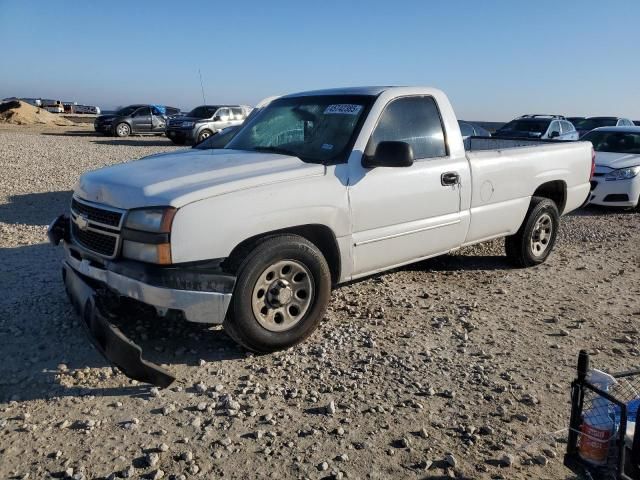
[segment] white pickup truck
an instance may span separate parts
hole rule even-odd
[[[365,87],[307,92],[279,98],[250,120],[224,149],[198,149],[157,155],[83,174],[74,191],[70,214],[54,220],[48,234],[54,245],[63,240],[66,254],[63,269],[66,286],[101,351],[130,376],[164,386],[172,381],[167,372],[141,359],[139,349],[108,321],[118,303],[136,301],[153,307],[161,315],[171,314],[192,322],[223,323],[231,337],[250,350],[266,352],[289,347],[309,337],[323,317],[334,285],[504,236],[507,256],[521,268],[544,262],[555,245],[560,216],[581,206],[589,194],[594,155],[590,143],[471,137],[463,142],[456,117],[446,95],[438,89],[418,87]]]

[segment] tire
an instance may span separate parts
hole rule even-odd
[[[211,130],[205,129],[198,134],[197,141],[197,143],[199,143],[203,141],[207,138],[213,135],[213,133]]]
[[[237,268],[237,279],[228,313],[224,323],[225,331],[238,343],[249,350],[264,353],[285,349],[300,343],[312,334],[324,316],[331,295],[331,277],[328,265],[323,255],[313,243],[297,235],[286,234],[266,237],[253,246]]]
[[[524,221],[517,233],[505,238],[505,250],[510,261],[517,267],[530,267],[544,263],[555,246],[559,225],[559,212],[556,205],[552,200],[541,197],[533,197]]]
[[[117,124],[114,130],[115,135],[118,137],[126,137],[130,135],[131,133],[131,128],[127,123],[123,122],[118,124]]]

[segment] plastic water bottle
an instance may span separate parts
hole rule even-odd
[[[616,426],[612,416],[611,405],[607,399],[598,395],[592,402],[591,407],[584,414],[584,420],[581,428],[581,432],[579,450],[579,454],[582,459],[594,465],[603,465],[607,463],[610,442]],[[610,386],[617,382],[612,376],[595,369],[588,372],[587,381],[598,388],[603,391],[608,392]]]

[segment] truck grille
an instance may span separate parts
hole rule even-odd
[[[122,225],[125,211],[85,201],[74,196],[71,205],[71,216],[72,226],[71,230],[72,238],[76,244],[86,250],[106,258],[113,258],[117,256],[120,242],[120,232]]]
[[[91,206],[85,203],[81,203],[74,198],[72,200],[72,211],[78,214],[83,214],[91,221],[116,228],[120,226],[120,222],[122,218],[122,213],[120,212],[102,209]]]
[[[115,253],[118,240],[119,237],[107,235],[90,230],[81,231],[75,223],[72,223],[72,233],[73,237],[79,245],[91,251],[107,257],[113,257]]]

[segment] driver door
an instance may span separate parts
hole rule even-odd
[[[354,278],[449,251],[460,246],[466,234],[466,220],[461,217],[461,184],[469,186],[470,176],[467,156],[455,157],[448,153],[442,122],[435,100],[429,96],[396,98],[385,107],[367,145],[364,155],[373,155],[379,141],[402,141],[412,146],[414,163],[408,167],[378,167],[369,169],[356,165],[363,170],[350,173],[349,197],[351,208],[354,267]]]
[[[150,133],[152,128],[152,124],[151,111],[150,107],[142,107],[136,110],[132,116],[132,132],[137,133]]]

